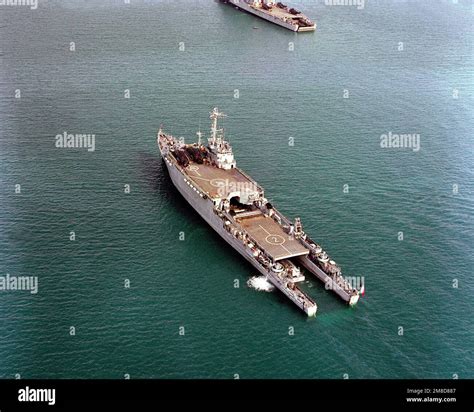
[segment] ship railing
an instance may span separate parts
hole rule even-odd
[[[189,176],[185,171],[185,169],[181,166],[179,164],[175,156],[174,156],[170,151],[168,155],[170,158],[171,156],[174,161],[175,166],[180,172],[185,180],[186,183],[191,183],[193,184],[189,186],[194,189],[194,191],[198,193],[201,197],[206,198],[208,197],[208,194],[200,188],[198,184],[191,178]]]
[[[241,169],[240,168],[236,168],[241,174],[247,178],[250,182],[256,186],[259,191],[263,193],[264,191],[262,187],[250,176]]]
[[[316,305],[316,303],[304,292],[299,288],[296,285],[295,288],[297,291],[297,295],[301,298],[303,302],[309,302],[311,306],[312,305]]]
[[[234,226],[240,231],[244,233],[247,239],[261,250],[263,251],[266,249],[254,238],[244,229],[239,225],[234,222]],[[224,212],[224,216],[231,222],[233,221],[235,222],[234,217],[229,214],[228,212]],[[265,252],[261,252],[268,258],[270,258]]]
[[[303,291],[287,277],[283,277],[279,276],[287,273],[287,269],[279,275],[270,270],[272,269],[267,269],[267,271],[272,278],[276,281],[290,293],[298,301],[309,305],[310,306],[317,304]],[[292,287],[288,287],[288,283],[292,283]]]
[[[190,183],[189,185],[194,191],[200,195],[200,197],[205,198],[203,197],[208,195],[203,191],[200,188],[192,179],[189,179],[187,174],[185,174],[186,177],[184,178],[186,183]]]
[[[222,211],[223,220],[224,220],[223,224],[225,229],[229,228],[228,232],[236,239],[242,242],[245,247],[250,242],[260,251],[260,255],[268,262],[268,266],[263,264],[258,258],[259,257],[251,256],[270,274],[276,276],[274,272],[271,271],[271,264],[273,261],[271,257],[265,251],[264,247],[262,247],[258,241],[254,238],[244,229],[240,225],[236,224],[232,216],[228,212]],[[234,229],[239,232],[243,233],[243,239],[233,235],[231,229]],[[231,221],[230,225],[225,225],[225,220]],[[244,240],[247,238],[248,242]]]
[[[293,224],[290,220],[275,208],[273,208],[274,213],[272,217],[280,226],[283,226],[283,223],[289,226]],[[276,215],[278,218],[277,220],[275,217]]]
[[[335,282],[337,286],[338,286],[348,293],[354,294],[354,289],[350,283],[346,280],[342,274],[343,273],[329,273],[321,267],[318,264],[317,258],[310,255],[308,257],[311,261],[317,265],[329,278],[331,278],[332,282]],[[329,255],[328,258],[330,258]]]
[[[298,287],[299,286],[294,285],[293,289],[287,288],[290,290],[297,300],[305,304],[306,305],[311,306],[316,305],[315,301],[308,296],[305,292]]]
[[[341,273],[330,274],[322,268],[320,268],[325,274],[331,278],[333,282],[334,282],[346,292],[354,295],[359,292],[353,288],[351,284],[347,281]],[[306,247],[312,251],[311,245],[315,245],[321,247],[320,245],[313,241],[310,237],[306,236],[305,238],[300,238],[300,242]],[[308,257],[313,263],[317,264],[317,257],[310,253]],[[329,255],[328,254],[328,259],[331,259]]]
[[[342,274],[339,274],[332,277],[333,284],[335,282],[338,287],[343,289],[346,292],[352,294],[356,294],[357,290],[354,288],[352,286],[343,276]]]

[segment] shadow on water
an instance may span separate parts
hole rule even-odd
[[[153,192],[170,191],[172,185],[168,178],[168,174],[161,157],[144,152],[140,152],[138,156],[138,160],[140,164],[140,169],[141,175],[148,188]]]
[[[164,162],[159,155],[155,155],[145,152],[140,152],[138,156],[138,161],[140,165],[140,173],[143,180],[154,196],[158,197],[166,203],[180,215],[184,216],[188,219],[190,224],[196,224],[208,228],[210,232],[215,233],[189,204],[175,187],[172,182]]]

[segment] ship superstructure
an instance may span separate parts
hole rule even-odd
[[[222,238],[235,249],[277,288],[309,316],[315,316],[317,309],[316,302],[297,285],[306,278],[298,266],[302,265],[348,303],[353,306],[359,300],[359,291],[352,287],[343,277],[339,267],[316,242],[309,238],[303,230],[299,217],[292,222],[276,209],[265,197],[263,188],[237,166],[230,143],[225,139],[223,131],[217,127],[218,119],[225,115],[215,108],[210,114],[211,124],[210,136],[207,145],[201,144],[202,133],[198,132],[198,143],[187,144],[159,129],[157,139],[160,152],[175,186],[183,196],[191,205]]]
[[[245,11],[268,21],[296,32],[313,31],[316,29],[316,24],[305,15],[299,11],[286,5],[281,2],[276,2],[272,0],[220,0],[223,2],[233,5],[239,9]]]

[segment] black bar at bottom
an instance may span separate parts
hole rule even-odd
[[[5,412],[12,410],[35,408],[42,405],[48,410],[58,408],[82,406],[93,406],[97,404],[119,405],[166,400],[180,401],[206,399],[244,399],[248,400],[283,399],[295,401],[305,399],[328,404],[340,402],[362,403],[367,402],[388,402],[390,406],[421,408],[445,410],[453,410],[467,406],[470,411],[474,410],[474,380],[282,380],[99,380],[20,380],[0,380],[0,411]],[[50,405],[52,392],[31,391],[33,389],[54,389],[54,404]]]

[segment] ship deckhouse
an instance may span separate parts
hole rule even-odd
[[[214,108],[210,114],[210,118],[212,121],[210,138],[208,140],[208,146],[212,163],[219,168],[224,169],[231,169],[236,167],[236,163],[230,143],[224,139],[223,129],[217,129],[217,122],[218,118],[225,117],[225,114],[218,111],[218,108]]]

